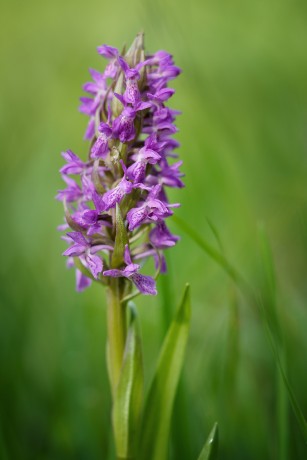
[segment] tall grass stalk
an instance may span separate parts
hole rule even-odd
[[[263,304],[263,299],[245,279],[235,267],[228,261],[226,257],[217,250],[211,245],[196,231],[187,223],[177,216],[174,216],[174,222],[210,257],[224,269],[253,306],[257,309],[261,317],[264,326],[277,368],[278,368],[283,385],[291,404],[294,413],[305,441],[307,444],[307,422],[294,394],[293,390],[288,379],[279,351],[279,346],[276,337],[277,326],[272,324],[273,317],[272,312],[276,311],[271,309],[268,317],[268,311]],[[278,403],[280,414],[278,419],[280,424],[280,432],[286,431],[284,419],[283,419],[285,411],[284,398],[282,392]],[[287,449],[285,441],[280,442],[280,450],[285,454]]]
[[[191,450],[190,431],[188,414],[187,399],[188,400],[185,377],[183,371],[179,381],[174,406],[172,421],[172,428],[171,432],[173,457],[177,459],[191,458]],[[173,317],[172,305],[175,297],[171,256],[168,252],[166,255],[168,271],[167,276],[161,276],[159,281],[161,304],[161,327],[163,335],[165,335]]]
[[[282,330],[277,309],[277,294],[275,270],[271,250],[265,229],[262,224],[259,229],[262,264],[264,276],[263,300],[265,319],[270,326],[271,331],[275,344],[277,352],[280,358],[281,365],[286,374],[287,371],[286,352],[283,339]],[[276,366],[276,374],[275,378],[276,392],[276,419],[278,431],[277,448],[277,452],[279,460],[287,460],[289,447],[289,431],[288,408],[288,400],[287,391],[277,364]]]

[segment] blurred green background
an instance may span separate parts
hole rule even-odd
[[[145,30],[147,50],[167,49],[184,72],[174,85],[177,91],[172,105],[184,112],[178,121],[186,189],[173,192],[171,198],[183,204],[176,212],[213,245],[218,247],[207,220],[211,220],[219,231],[226,255],[257,290],[264,293],[266,284],[259,249],[258,223],[265,224],[276,268],[278,317],[283,331],[288,375],[302,410],[307,414],[306,369],[307,339],[306,283],[307,259],[306,175],[307,171],[307,2],[302,0],[197,0],[136,0],[112,2],[89,0],[19,1],[2,1],[0,23],[1,77],[1,182],[0,403],[0,458],[4,460],[69,459],[91,460],[112,458],[112,441],[110,435],[110,398],[105,366],[105,303],[103,290],[97,285],[81,294],[75,293],[73,272],[67,270],[61,254],[65,246],[56,230],[63,217],[61,204],[53,200],[57,190],[63,186],[58,171],[62,163],[60,152],[69,148],[84,156],[88,147],[82,139],[87,120],[77,109],[82,84],[88,80],[88,67],[104,68],[104,61],[96,53],[96,46],[105,43],[120,47],[131,42],[138,30]],[[183,237],[179,245],[168,253],[169,277],[159,282],[158,298],[139,298],[137,302],[142,323],[147,384],[153,372],[155,360],[167,325],[186,281],[191,282],[193,315],[188,352],[177,400],[170,451],[173,459],[195,460],[214,422],[220,421],[220,459],[306,459],[307,452],[298,425],[290,407],[279,399],[276,365],[260,318],[219,266],[202,252],[173,222],[172,229]]]

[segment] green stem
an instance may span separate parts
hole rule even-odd
[[[119,281],[118,277],[110,280],[110,284],[107,290],[107,318],[108,340],[108,365],[109,375],[113,398],[115,394],[116,389],[119,379],[122,365],[127,332],[126,315],[126,303],[121,303],[121,295]]]

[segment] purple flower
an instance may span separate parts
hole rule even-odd
[[[175,118],[174,110],[173,112],[171,109],[160,106],[158,106],[152,116],[152,119],[147,120],[147,122],[143,130],[145,132],[160,134],[160,137],[174,134],[178,131],[174,124]]]
[[[152,133],[149,137],[146,138],[144,143],[146,148],[149,149],[153,150],[159,153],[163,153],[165,144],[164,142],[160,142],[156,133]]]
[[[85,289],[90,286],[92,282],[90,278],[86,277],[80,270],[76,269],[76,289],[78,292],[82,292]]]
[[[88,82],[83,85],[83,90],[94,95],[96,95],[99,93],[105,93],[107,88],[106,79],[103,73],[101,73],[94,69],[90,68],[89,71],[93,79],[93,82]]]
[[[140,265],[132,263],[131,257],[128,245],[126,245],[125,248],[124,259],[126,266],[123,270],[115,269],[107,270],[103,272],[103,276],[118,277],[124,277],[130,279],[141,293],[147,295],[156,295],[157,293],[155,280],[149,276],[139,274],[138,272],[140,269]]]
[[[89,140],[93,138],[95,134],[95,118],[92,116],[89,121],[87,127],[84,137],[85,140]]]
[[[163,50],[151,55],[144,54],[143,35],[138,35],[126,54],[120,55],[118,49],[104,44],[97,48],[99,54],[108,60],[106,69],[89,69],[91,80],[83,86],[86,96],[81,97],[80,111],[89,118],[85,136],[90,142],[87,160],[82,160],[69,149],[62,154],[66,163],[60,170],[67,187],[58,191],[56,198],[64,203],[66,224],[59,227],[63,231],[71,229],[64,238],[70,245],[63,254],[68,257],[68,266],[76,266],[76,289],[81,291],[90,285],[93,279],[104,284],[110,284],[110,277],[120,277],[131,279],[131,283],[125,283],[125,295],[129,293],[133,283],[141,293],[155,295],[156,289],[154,278],[140,274],[140,266],[134,261],[153,258],[157,271],[163,274],[166,270],[164,251],[175,245],[179,238],[170,232],[164,221],[173,214],[173,208],[179,205],[168,203],[167,188],[183,188],[181,168],[182,161],[174,161],[179,143],[173,136],[177,132],[176,119],[180,112],[167,107],[168,100],[173,96],[174,90],[168,87],[168,82],[180,74],[180,70],[174,63],[172,55]],[[124,251],[121,237],[128,244]],[[80,269],[80,262],[89,273]],[[118,267],[121,259],[126,263]],[[132,245],[132,253],[127,249]]]
[[[146,259],[149,257],[153,257],[156,271],[157,269],[161,273],[166,273],[167,271],[166,261],[164,256],[162,252],[156,250],[158,249],[153,247],[149,245],[144,248],[144,251],[137,253],[134,257],[135,260]]]
[[[102,233],[102,226],[105,227],[112,228],[109,216],[105,213],[101,214],[105,209],[105,203],[103,202],[94,210],[88,209],[88,208],[81,212],[78,212],[72,215],[72,219],[82,228],[87,231],[88,236]],[[98,195],[95,191],[93,194],[93,203],[98,202]],[[96,197],[94,198],[95,193]]]
[[[80,160],[78,156],[74,154],[71,150],[67,150],[67,151],[62,153],[63,158],[66,160],[67,164],[60,169],[60,173],[65,174],[74,174],[76,175],[82,173],[85,168],[86,168],[86,164],[81,160]]]
[[[101,233],[102,226],[112,228],[112,225],[110,221],[110,217],[107,213],[102,213],[105,209],[105,204],[103,201],[103,196],[94,191],[92,195],[92,200],[95,206],[95,210],[90,209],[87,205],[83,203],[79,205],[79,210],[75,212],[71,215],[72,220],[78,225],[81,229],[86,231],[88,236],[93,235],[97,233]]]
[[[84,211],[76,213],[72,216],[75,221],[81,226],[84,228],[86,228],[97,222],[98,216],[98,215],[97,211],[86,208]]]
[[[155,164],[161,159],[161,155],[155,151],[151,149],[146,146],[146,140],[145,142],[145,146],[140,149],[138,153],[131,156],[134,161],[134,163],[128,168],[127,173],[128,178],[133,181],[137,183],[143,181],[146,172],[146,168],[147,164]]]
[[[114,207],[115,207],[116,203],[119,203],[125,195],[131,193],[131,192],[133,188],[133,184],[124,177],[123,177],[119,183],[116,187],[110,190],[104,195],[103,200],[106,206],[105,205],[105,210],[108,210]]]
[[[119,64],[124,72],[126,80],[126,89],[123,98],[126,103],[130,103],[134,106],[138,104],[141,100],[141,96],[138,85],[138,80],[140,79],[140,75],[139,71],[144,64],[142,62],[134,68],[130,68],[126,61],[122,57],[118,57]]]
[[[113,125],[113,129],[114,137],[118,138],[122,142],[128,142],[135,138],[135,132],[134,121],[136,114],[135,110],[130,107],[126,107],[123,111],[119,116],[119,117],[115,119]]]
[[[116,58],[118,55],[118,49],[108,45],[103,44],[105,45],[98,46],[97,49],[98,53],[104,57],[108,59]]]
[[[67,202],[73,202],[77,201],[82,198],[83,195],[80,187],[74,180],[67,176],[63,175],[62,177],[68,186],[67,188],[63,190],[59,190],[57,195],[56,198],[61,201],[67,200],[65,201]]]
[[[170,88],[163,88],[159,90],[154,94],[148,93],[147,92],[147,96],[149,100],[152,100],[161,104],[167,100],[174,94],[175,90]]]
[[[95,116],[107,96],[107,84],[106,80],[108,76],[105,71],[103,74],[99,72],[94,69],[88,69],[93,79],[93,82],[87,82],[83,87],[84,91],[88,92],[93,97],[81,97],[80,100],[82,104],[79,108],[80,112],[81,112],[91,117],[85,134],[85,139],[92,139],[95,133]]]
[[[138,111],[140,111],[150,107],[152,103],[146,102],[140,102],[133,108],[129,107],[125,107],[121,114],[114,120],[113,127],[113,133],[114,137],[119,139],[122,142],[128,142],[134,139],[136,134],[135,130],[134,121]],[[123,101],[122,97],[116,94],[115,95],[119,100]]]
[[[167,217],[171,215],[172,213],[169,208],[169,205],[163,202],[157,198],[158,193],[162,190],[160,186],[155,186],[149,194],[147,200],[142,204],[139,207],[131,209],[127,214],[127,219],[129,224],[128,228],[131,231],[140,226],[143,222],[147,220],[152,221],[158,221]]]
[[[66,250],[62,255],[72,257],[77,257],[84,256],[85,263],[88,268],[91,272],[94,278],[98,278],[99,273],[101,273],[103,269],[103,263],[100,257],[94,254],[104,248],[106,246],[100,245],[92,246],[88,240],[79,232],[70,232],[66,234],[71,238],[74,244]]]
[[[105,69],[104,74],[105,78],[107,78],[114,79],[117,73],[118,68],[117,59],[117,58],[119,54],[118,49],[107,45],[102,45],[97,48],[98,53],[104,57],[109,60],[109,62]]]
[[[147,184],[154,185],[159,184],[165,186],[171,187],[180,188],[184,187],[184,184],[180,178],[184,175],[179,170],[180,166],[182,165],[182,161],[179,161],[170,165],[167,162],[165,158],[159,165],[160,169],[152,170],[152,174],[147,176]]]
[[[94,184],[91,179],[91,177],[92,176],[83,174],[81,177],[82,189],[83,197],[83,201],[91,201],[92,199],[93,193],[95,192],[95,188]]]
[[[94,116],[97,109],[99,105],[99,100],[97,99],[93,99],[89,97],[82,97],[84,96],[80,97],[80,100],[82,104],[80,105],[79,110],[80,112],[86,114],[84,115]]]
[[[150,86],[156,89],[160,88],[167,84],[168,81],[173,79],[177,77],[181,73],[181,69],[174,65],[172,56],[168,53],[164,51],[159,51],[147,60],[149,65],[155,66],[152,71],[148,75],[148,79]]]
[[[94,144],[91,149],[91,157],[94,158],[105,158],[109,151],[109,147],[108,143],[109,141],[112,137],[112,128],[108,125],[110,124],[102,122],[99,126],[98,131],[101,133]]]
[[[91,279],[86,276],[78,269],[77,268],[75,272],[76,276],[76,289],[78,292],[82,292],[83,290],[91,285],[92,281]],[[66,264],[68,268],[73,268],[74,266],[74,262],[73,257],[69,257],[67,258],[67,262]],[[71,239],[67,238],[67,242]],[[66,237],[62,238],[66,240]]]
[[[105,193],[102,198],[104,205],[104,210],[108,210],[114,207],[115,207],[116,203],[119,203],[125,195],[130,194],[133,188],[133,184],[130,181],[126,179],[126,168],[122,160],[121,161],[121,162],[123,169],[125,173],[124,177],[121,179],[117,186],[110,190]]]
[[[153,230],[151,230],[149,237],[151,242],[155,247],[159,249],[163,249],[174,246],[179,239],[179,237],[171,234],[164,221],[159,221],[156,226]]]

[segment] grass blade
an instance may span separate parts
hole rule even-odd
[[[263,296],[266,315],[276,342],[280,349],[282,346],[282,336],[281,329],[278,318],[277,306],[276,279],[273,259],[267,235],[262,224],[259,228],[260,250],[261,254],[264,279]]]
[[[291,386],[284,369],[276,344],[275,340],[269,325],[267,321],[265,323],[265,327],[268,338],[275,360],[276,364],[278,368],[285,387],[293,410],[301,430],[303,436],[306,444],[307,442],[307,423],[303,413],[297,401]],[[262,304],[263,314],[265,315],[264,308]]]
[[[235,282],[238,287],[247,298],[254,305],[257,307],[262,317],[264,326],[267,332],[268,337],[276,363],[278,367],[295,415],[306,443],[307,443],[307,423],[303,413],[299,406],[289,381],[286,374],[279,355],[278,348],[274,334],[272,332],[270,324],[261,299],[255,294],[254,290],[245,279],[228,261],[223,255],[203,239],[202,236],[183,220],[177,216],[173,216],[173,220],[199,247],[217,263],[222,267]]]
[[[139,458],[142,460],[165,460],[167,457],[169,436],[173,404],[184,359],[189,330],[191,309],[190,304],[189,286],[187,285],[185,289],[182,301],[169,328],[160,353],[156,370],[148,395],[145,407],[139,450]]]
[[[213,222],[208,218],[207,217],[207,221],[210,228],[216,240],[221,253],[224,254],[224,250],[223,246],[222,241],[217,228]]]
[[[277,352],[283,369],[287,369],[286,356],[283,342],[282,331],[278,316],[277,306],[276,279],[273,259],[267,235],[262,224],[259,229],[260,244],[264,277],[264,284],[262,297],[265,317],[263,321],[267,321],[274,343]],[[278,434],[278,458],[281,460],[286,460],[288,456],[289,428],[288,413],[288,401],[287,390],[285,385],[277,362],[276,363],[276,423]]]
[[[236,269],[235,267],[231,265],[225,256],[211,245],[196,231],[187,223],[182,219],[174,215],[172,219],[196,244],[210,257],[227,272],[230,277],[242,291],[250,296],[249,287],[244,278]],[[214,227],[214,233],[217,231]],[[212,224],[210,224],[211,230],[212,228]]]
[[[184,375],[181,375],[178,385],[173,411],[171,433],[171,443],[172,453],[174,458],[182,458],[186,459],[191,458],[191,448],[190,429],[188,405],[188,395]],[[173,312],[172,300],[174,297],[174,289],[172,263],[171,254],[167,252],[166,256],[167,266],[167,277],[163,276],[159,278],[159,288],[161,303],[161,329],[164,337],[172,320]]]
[[[215,423],[212,430],[209,435],[203,449],[200,454],[200,455],[197,460],[216,460],[218,457],[218,425],[219,424]]]

